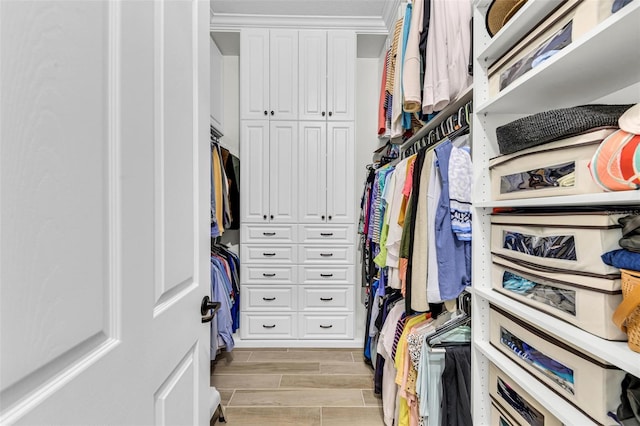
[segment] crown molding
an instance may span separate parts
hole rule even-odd
[[[210,24],[210,31],[215,32],[237,32],[244,28],[277,28],[300,29],[346,29],[353,30],[357,33],[370,34],[388,34],[389,31],[384,20],[379,17],[366,17],[307,16],[291,15],[263,15],[241,14],[232,14],[216,13],[211,17]]]
[[[403,0],[388,0],[385,4],[382,15],[382,18],[386,26],[388,33],[392,33],[394,29],[395,23],[398,18],[398,11],[401,4]]]

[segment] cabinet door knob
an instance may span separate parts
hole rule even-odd
[[[328,219],[331,220],[332,220],[332,216],[328,216]]]
[[[274,220],[272,219],[274,219],[274,215],[270,215],[270,219]]]
[[[274,111],[272,111],[269,113],[273,116],[274,115]]]
[[[322,214],[321,219],[324,220],[325,218],[324,214],[323,216]]]
[[[269,114],[268,113],[265,109],[264,114],[265,116]]]
[[[330,111],[328,114],[330,117],[334,114]]]
[[[266,220],[267,219],[267,215],[263,215],[263,219]]]
[[[323,111],[321,114],[323,117],[327,114]]]

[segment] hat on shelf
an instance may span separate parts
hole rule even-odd
[[[496,135],[500,154],[510,154],[528,148],[568,137],[577,135],[592,129],[602,127],[618,128],[618,120],[632,105],[605,105],[593,104],[546,111],[518,119],[497,128]]]
[[[619,122],[619,127],[626,132],[636,134],[640,134],[640,103],[639,103],[629,109],[620,117]]]
[[[489,6],[486,15],[486,27],[489,34],[492,37],[505,25],[526,2],[528,0],[492,0]]]
[[[606,191],[616,191],[631,190],[640,188],[640,135],[629,133],[623,130],[617,130],[602,141],[588,166],[594,182]]]

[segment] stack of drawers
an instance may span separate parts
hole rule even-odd
[[[309,340],[353,339],[354,331],[355,229],[353,225],[273,225],[245,224],[241,230],[241,329],[241,339],[284,340],[300,339]]]

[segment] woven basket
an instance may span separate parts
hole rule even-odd
[[[623,300],[614,313],[613,318],[614,323],[623,331],[627,333],[629,348],[636,352],[640,352],[640,272],[638,271],[621,269],[621,284],[623,296]]]

